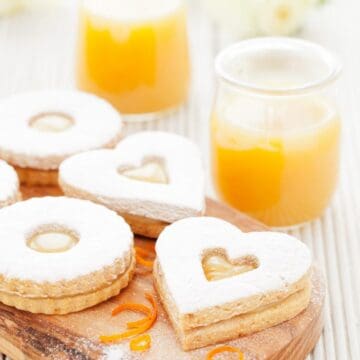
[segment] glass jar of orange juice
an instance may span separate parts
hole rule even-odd
[[[340,66],[337,58],[320,46],[303,40],[283,38],[259,38],[238,43],[224,50],[216,59],[216,67],[219,83],[211,124],[212,168],[214,183],[219,195],[225,202],[273,227],[288,227],[298,225],[316,218],[320,216],[329,203],[337,183],[339,156],[340,132],[341,127],[339,114],[335,103],[336,89],[334,84],[340,73]]]
[[[186,12],[181,0],[82,0],[80,12],[80,29],[78,47],[77,78],[78,87],[83,90],[94,93],[110,101],[121,113],[126,115],[125,119],[144,120],[155,119],[178,107],[186,100],[189,84],[190,72],[186,23]]]

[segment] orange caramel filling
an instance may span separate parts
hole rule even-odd
[[[224,254],[214,254],[204,257],[202,264],[205,275],[208,281],[215,281],[239,275],[246,272],[252,271],[258,267],[258,260],[254,257],[250,256],[244,257],[234,262],[229,261]]]
[[[70,115],[58,112],[50,112],[46,113],[42,113],[35,116],[30,119],[29,126],[33,129],[41,132],[54,133],[59,133],[67,130],[73,126],[75,121]]]
[[[130,179],[146,182],[158,184],[168,184],[169,182],[168,176],[163,163],[159,160],[151,160],[153,161],[148,161],[142,164],[141,166],[132,168],[119,169],[119,173],[124,176]]]

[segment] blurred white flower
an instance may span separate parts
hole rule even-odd
[[[0,0],[0,17],[3,16],[10,15],[22,9],[36,8],[40,8],[57,5],[68,6],[74,5],[77,0]]]
[[[288,35],[292,34],[302,26],[310,10],[321,3],[327,0],[202,0],[206,9],[215,21],[239,35],[245,37],[253,35]]]
[[[309,4],[307,0],[258,0],[257,25],[259,33],[266,35],[289,35],[294,33],[303,23],[310,8]]]
[[[21,9],[22,5],[22,0],[0,0],[0,17],[14,13],[20,9]]]

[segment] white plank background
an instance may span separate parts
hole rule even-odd
[[[318,42],[337,52],[342,59],[345,66],[344,74],[339,85],[339,97],[344,123],[341,181],[332,205],[321,219],[293,233],[310,246],[317,261],[327,275],[328,283],[328,292],[326,312],[326,322],[323,335],[310,358],[316,360],[351,359],[356,360],[360,359],[359,339],[360,333],[360,241],[360,117],[360,0],[332,0],[332,3],[313,15],[301,36]],[[0,18],[0,97],[26,90],[50,88],[68,88],[73,86],[73,69],[76,29],[76,17],[75,6],[70,5],[22,13],[10,18]],[[191,0],[190,20],[193,66],[193,85],[189,101],[185,108],[169,120],[148,124],[138,124],[128,127],[127,131],[132,132],[144,129],[161,129],[187,135],[201,146],[208,166],[208,122],[215,82],[213,71],[213,60],[216,53],[230,41],[203,13],[195,0]],[[208,180],[208,193],[214,196],[209,175]]]

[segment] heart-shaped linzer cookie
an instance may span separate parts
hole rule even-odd
[[[310,295],[310,282],[311,256],[307,246],[293,237],[281,233],[267,232],[244,233],[231,224],[215,218],[202,217],[185,219],[168,226],[159,237],[156,247],[157,257],[154,271],[155,283],[161,298],[184,349],[187,350],[226,340],[265,329],[294,317],[308,306]]]
[[[183,218],[202,215],[205,209],[204,173],[200,153],[196,145],[184,137],[169,133],[159,132],[142,132],[128,137],[121,142],[115,150],[103,150],[87,152],[71,157],[61,164],[59,175],[60,184],[66,195],[91,200],[102,204],[123,215],[132,227],[134,232],[156,238],[166,225]]]

